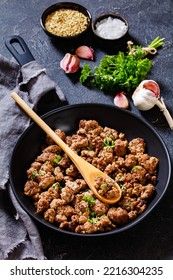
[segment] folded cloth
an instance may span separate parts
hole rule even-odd
[[[0,55],[0,259],[45,259],[45,258],[39,233],[34,223],[25,211],[21,208],[12,191],[9,181],[9,165],[12,152],[16,142],[22,133],[30,123],[30,120],[16,104],[9,94],[13,91],[17,92],[24,101],[32,108],[36,110],[39,102],[40,98],[52,91],[56,92],[59,101],[60,101],[58,105],[63,105],[65,101],[65,97],[60,89],[48,76],[42,67],[34,61],[28,63],[20,68],[18,64],[5,58]]]

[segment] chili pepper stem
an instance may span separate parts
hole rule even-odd
[[[172,131],[173,127],[173,120],[167,108],[166,107],[165,102],[164,104],[164,99],[161,97],[162,98],[158,99],[156,104],[159,108],[161,112],[162,111],[164,116],[165,116],[166,119]]]

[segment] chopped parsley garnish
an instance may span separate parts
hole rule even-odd
[[[118,174],[116,177],[116,179],[117,181],[121,179],[123,176],[123,175]]]
[[[42,170],[39,170],[38,173],[40,176],[44,176],[45,174],[46,173]]]
[[[84,195],[83,198],[84,201],[87,202],[89,203],[87,204],[94,204],[95,203],[95,199],[91,196],[87,195]]]
[[[105,148],[109,147],[114,148],[115,144],[115,142],[113,140],[109,139],[105,139],[104,142],[104,148]]]
[[[60,188],[60,183],[58,182],[55,183],[51,186],[56,190],[59,186]]]
[[[60,161],[62,157],[59,155],[54,159],[54,161],[57,165]]]
[[[87,221],[93,224],[96,224],[98,222],[98,218],[96,217],[92,217],[94,218],[89,218]]]
[[[91,150],[91,147],[89,146],[85,147],[88,149],[86,150]]]
[[[135,167],[134,165],[132,169],[140,169],[141,166],[139,165],[135,165]]]
[[[105,184],[103,184],[99,187],[103,190],[108,186]]]
[[[37,171],[33,171],[31,177],[32,181],[33,180],[35,179],[37,175]]]
[[[95,217],[96,219],[97,215],[95,212],[90,212],[90,217],[94,218]]]
[[[122,190],[126,190],[126,188],[123,184],[119,184],[120,189]]]

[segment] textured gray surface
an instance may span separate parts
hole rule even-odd
[[[41,227],[38,224],[45,252],[48,259],[136,259],[173,259],[173,193],[172,182],[166,194],[162,200],[152,213],[142,222],[127,232],[112,236],[94,239],[90,238],[78,238],[61,235]],[[54,44],[46,35],[40,27],[39,19],[42,12],[46,7],[56,2],[55,1],[45,0],[20,0],[1,0],[0,19],[0,53],[8,58],[12,58],[10,54],[3,43],[3,36],[18,35],[24,38],[36,60],[44,67],[46,67],[51,78],[58,84],[68,100],[69,104],[92,102],[109,104],[113,104],[113,96],[104,93],[97,90],[90,90],[78,83],[78,75],[66,76],[60,68],[59,63],[66,50]],[[129,1],[121,0],[100,0],[96,1],[90,0],[77,0],[74,2],[82,4],[89,9],[93,17],[100,13],[107,11],[119,12],[129,21],[131,37],[140,44],[145,46],[153,40],[158,35],[165,38],[165,45],[153,59],[153,69],[147,77],[158,82],[161,89],[161,93],[170,112],[173,116],[173,90],[172,85],[173,45],[173,4],[172,0],[160,1],[162,0],[133,0]],[[160,134],[165,142],[171,155],[171,159],[173,159],[173,152],[172,143],[173,133],[168,127],[160,112],[154,109],[146,113],[142,116],[150,122]],[[96,65],[104,53],[93,45],[95,52],[95,61],[91,63],[92,67]],[[132,107],[132,110],[139,114],[139,112]],[[86,61],[82,60],[82,64]]]

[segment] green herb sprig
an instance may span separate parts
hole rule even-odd
[[[126,54],[121,51],[114,55],[107,55],[103,57],[100,61],[99,65],[92,70],[89,64],[84,64],[83,68],[81,72],[80,81],[81,83],[91,87],[96,87],[104,91],[113,92],[123,90],[129,92],[133,90],[138,86],[141,81],[145,79],[150,70],[152,66],[152,60],[146,57],[147,54],[155,54],[157,48],[163,45],[164,38],[160,38],[158,35],[146,48],[141,47],[143,46],[134,45],[129,40],[128,45],[128,51]]]

